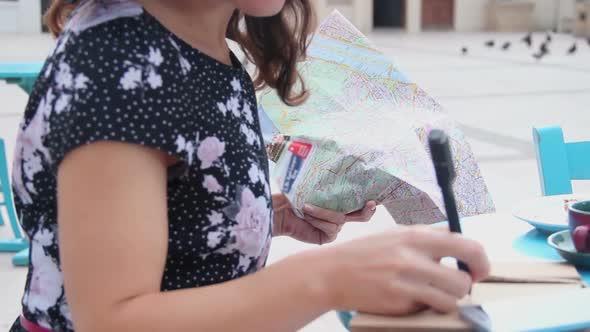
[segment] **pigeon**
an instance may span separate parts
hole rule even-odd
[[[489,40],[491,41],[488,41],[484,44],[488,47],[490,47],[490,48],[495,46],[495,41],[493,40]]]
[[[576,53],[577,49],[577,43],[575,43],[568,49],[567,53],[568,55],[572,55]]]
[[[545,43],[541,44],[540,48],[538,52],[538,53],[533,54],[533,57],[538,60],[540,60],[544,57],[549,53],[549,51],[547,47],[548,42],[543,42]]]
[[[548,42],[545,42],[541,44],[539,52],[544,54],[548,54],[549,52],[548,47],[547,49]]]
[[[547,33],[546,38],[546,42],[550,42],[552,41],[552,37],[550,33]]]
[[[462,55],[467,55],[468,53],[468,48],[466,47],[462,47],[461,51],[462,53]]]
[[[532,33],[530,33],[526,35],[522,40],[529,48],[532,47],[533,40],[532,39]]]
[[[533,54],[533,56],[535,59],[540,60],[548,54],[540,51],[537,53]]]
[[[511,42],[507,42],[502,45],[502,50],[506,51],[507,50],[510,48],[511,44]]]

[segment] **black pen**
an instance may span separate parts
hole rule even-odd
[[[462,233],[453,190],[453,185],[456,175],[448,136],[443,131],[434,129],[429,133],[429,145],[432,158],[436,173],[437,180],[442,192],[445,207],[450,231],[457,233]],[[464,262],[457,260],[458,269],[470,273],[469,268]]]

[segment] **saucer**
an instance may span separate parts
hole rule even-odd
[[[573,243],[569,230],[564,230],[566,231],[561,231],[550,236],[547,241],[550,246],[557,250],[557,251],[565,260],[574,265],[585,268],[590,269],[590,253],[581,253],[576,250]]]
[[[590,195],[575,194],[551,196],[540,197],[519,203],[517,207],[513,211],[513,215],[517,218],[526,222],[545,234],[550,234],[568,229],[568,213],[565,207],[565,201],[574,199],[579,201],[582,200],[590,199]]]

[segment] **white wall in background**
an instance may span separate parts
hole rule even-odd
[[[18,0],[19,5],[18,28],[19,32],[32,33],[37,32],[41,32],[42,25],[41,24],[41,0]]]
[[[373,0],[366,1],[368,0],[352,0],[352,6],[354,14],[354,21],[352,22],[357,22],[357,28],[361,31],[365,33],[371,31],[373,28]]]
[[[572,31],[574,27],[574,23],[576,18],[576,4],[575,0],[559,1],[559,11],[560,15],[559,30],[562,32],[568,31]]]
[[[486,6],[489,0],[455,0],[455,4],[454,27],[456,31],[477,31],[485,29],[487,20],[486,11]]]
[[[371,31],[373,27],[373,0],[313,0],[312,2],[318,12],[318,16],[320,20],[330,14],[333,10],[337,10],[360,30],[365,33]]]
[[[575,0],[528,0],[536,5],[533,14],[533,19],[534,29],[539,30],[549,30],[560,24],[567,25],[568,19],[571,20],[574,15],[574,8]],[[487,23],[486,7],[489,2],[488,0],[455,0],[455,29],[458,31],[472,31],[485,30]]]
[[[416,33],[421,31],[422,27],[422,0],[406,0],[406,31],[410,33]]]
[[[558,24],[558,19],[556,15],[558,7],[558,3],[564,0],[534,0],[535,6],[533,17],[533,23],[536,29],[541,30],[549,30],[554,28]]]
[[[18,24],[19,4],[18,2],[0,1],[0,32],[14,32],[18,30]]]
[[[24,32],[28,33],[41,31],[41,21],[40,16],[41,8],[41,0],[33,0],[5,1],[0,0],[0,32]],[[342,14],[354,23],[361,31],[366,32],[372,30],[373,20],[373,0],[313,0],[319,11],[320,19],[334,9],[340,10]],[[576,0],[528,0],[535,3],[534,20],[535,29],[543,30],[552,28],[560,22],[567,22],[567,18],[573,19],[574,4]],[[484,30],[486,26],[486,6],[489,0],[455,0],[455,31],[475,31]],[[407,32],[421,32],[421,0],[407,0],[406,12]],[[556,17],[558,11],[562,14],[560,18]]]
[[[15,32],[32,33],[41,32],[41,0],[35,0],[4,1],[0,0],[0,32]]]

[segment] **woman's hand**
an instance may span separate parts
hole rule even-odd
[[[294,214],[287,198],[282,194],[276,194],[272,196],[275,213],[273,231],[273,236],[289,236],[303,242],[322,245],[334,241],[346,222],[365,222],[371,219],[376,209],[377,204],[372,201],[368,202],[362,210],[349,214],[345,214],[309,205],[305,206],[304,211],[304,219],[301,219]]]
[[[428,307],[440,312],[448,312],[456,310],[458,301],[468,294],[473,282],[482,281],[489,273],[489,264],[488,259],[481,245],[460,235],[426,226],[418,226],[404,227],[400,226],[394,230],[306,253],[307,271],[315,272],[316,283],[322,289],[327,289],[324,296],[328,302],[326,306],[343,310],[355,310],[378,314],[397,315],[409,314]],[[441,265],[439,260],[444,257],[453,257],[463,261],[470,267],[470,275],[453,267]]]

